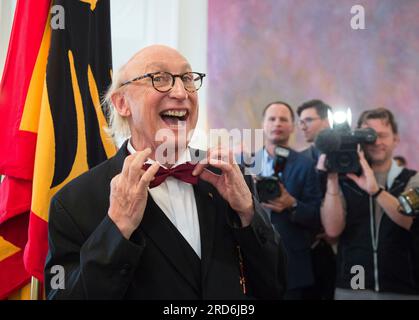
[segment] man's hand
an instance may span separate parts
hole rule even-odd
[[[219,148],[215,149],[209,149],[207,153],[207,158],[201,161],[195,168],[193,172],[193,176],[198,176],[203,180],[208,182],[215,187],[221,196],[228,202],[230,206],[239,216],[243,227],[249,226],[254,216],[253,201],[252,195],[246,183],[238,165],[234,161],[234,157],[232,152],[227,152]],[[221,170],[221,175],[216,174],[205,168],[210,165]]]
[[[273,200],[269,200],[268,203],[261,203],[264,207],[270,209],[275,212],[279,213],[285,210],[286,209],[293,207],[297,202],[295,198],[289,194],[287,190],[285,188],[282,183],[279,183],[281,193],[280,197],[277,198]]]
[[[151,149],[148,148],[142,151],[126,157],[121,173],[115,176],[111,181],[110,202],[110,206],[108,211],[108,215],[117,226],[125,238],[129,239],[131,235],[141,222],[147,202],[148,192],[147,188],[157,172],[160,165],[156,162],[145,171],[142,167],[147,158],[151,153]]]
[[[318,161],[316,165],[316,169],[320,171],[327,171],[326,164],[326,154],[322,153],[319,157]]]
[[[364,153],[360,150],[359,155],[360,164],[362,168],[362,172],[361,176],[358,177],[357,175],[350,173],[347,174],[347,177],[355,182],[358,186],[359,187],[370,195],[374,194],[375,193],[379,190],[379,187],[375,177],[373,171],[367,162],[365,158]]]

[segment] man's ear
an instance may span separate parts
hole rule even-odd
[[[123,93],[121,92],[116,92],[111,96],[111,100],[113,105],[118,113],[122,116],[127,117],[131,115],[131,112],[129,106],[125,97]]]

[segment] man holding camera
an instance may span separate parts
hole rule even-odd
[[[255,154],[255,163],[262,176],[267,177],[277,176],[280,178],[278,194],[272,199],[261,204],[270,211],[271,221],[281,236],[287,252],[288,262],[287,291],[284,299],[302,299],[304,288],[312,285],[314,281],[310,252],[310,234],[320,227],[320,212],[321,194],[317,177],[314,166],[314,162],[289,148],[289,139],[294,129],[295,116],[293,110],[286,102],[272,102],[263,110],[263,127],[265,138],[264,148]],[[287,150],[287,158],[280,155],[278,150]],[[280,165],[279,169],[277,165],[280,158]]]
[[[379,108],[363,112],[358,121],[358,128],[373,128],[378,135],[375,143],[365,145],[359,155],[359,160],[362,171],[360,175],[350,173],[340,177],[337,172],[328,174],[327,189],[321,212],[322,222],[327,234],[332,237],[339,237],[337,260],[337,278],[335,299],[419,299],[418,282],[414,279],[418,266],[413,264],[415,252],[413,233],[411,229],[413,218],[402,215],[399,211],[398,195],[405,190],[419,186],[419,176],[415,171],[399,167],[393,159],[393,152],[399,141],[397,124],[392,113],[388,109]],[[319,167],[324,167],[324,156],[319,159]]]

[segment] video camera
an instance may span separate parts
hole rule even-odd
[[[419,216],[419,187],[415,188],[412,188],[404,192],[398,197],[399,205],[399,211],[403,214],[409,216]]]
[[[359,173],[361,170],[358,153],[358,144],[374,144],[378,136],[373,128],[369,128],[357,129],[352,131],[350,127],[351,115],[349,108],[346,113],[338,112],[333,115],[329,112],[329,122],[331,122],[332,129],[326,129],[320,132],[315,141],[315,145],[321,152],[326,154],[326,161],[325,165],[328,172],[347,173]]]
[[[281,190],[279,184],[281,181],[281,174],[285,168],[286,162],[290,152],[289,149],[278,146],[275,149],[275,158],[273,164],[274,174],[268,177],[258,176],[256,178],[256,186],[260,201],[263,202],[267,202],[281,196]]]

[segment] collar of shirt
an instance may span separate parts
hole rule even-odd
[[[269,155],[265,147],[263,150],[263,154],[262,176],[270,176],[274,174],[273,163],[274,159]]]
[[[181,164],[192,161],[191,160],[191,156],[189,147],[187,147],[187,149],[183,152],[180,155],[173,167],[179,166]],[[127,149],[130,154],[134,154],[137,152],[131,143],[131,139],[130,138],[127,145]],[[148,164],[152,164],[157,161],[151,159],[149,157],[145,163]],[[161,164],[160,165],[160,166],[166,169],[168,169],[168,168]]]
[[[399,175],[402,172],[403,168],[398,166],[394,159],[393,161],[392,159],[392,163],[389,171],[387,177],[387,189],[390,189],[394,182],[394,181]]]
[[[403,169],[403,168],[398,166],[396,162],[393,160],[390,168],[389,171],[385,172],[378,173],[374,172],[374,175],[376,179],[378,184],[382,186],[385,186],[387,190],[390,190],[393,184],[395,179],[399,176]]]

